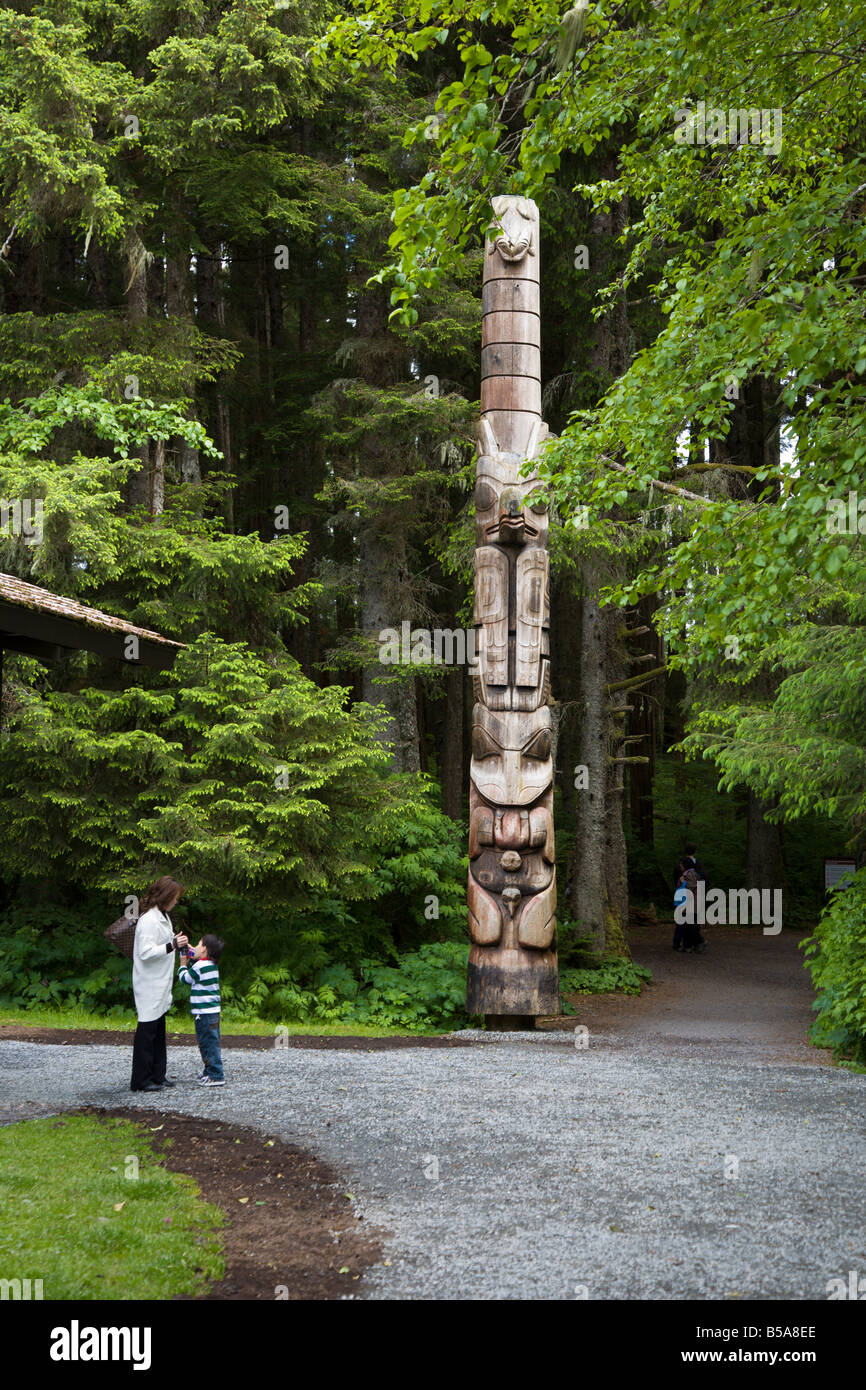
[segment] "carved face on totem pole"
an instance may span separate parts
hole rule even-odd
[[[552,723],[550,710],[548,517],[534,474],[520,475],[548,433],[540,414],[540,350],[538,280],[538,213],[533,202],[506,196],[492,200],[500,234],[487,244],[484,274],[482,332],[482,410],[476,476],[475,620],[480,668],[475,676],[470,778],[469,925],[472,942],[467,995],[468,1011],[498,1017],[559,1013],[555,941],[556,888],[553,825]]]
[[[505,264],[517,264],[527,256],[537,255],[538,229],[538,218],[537,209],[532,201],[505,195],[493,198],[492,205],[500,232],[488,249],[488,256],[499,255]]]
[[[551,946],[555,928],[554,849],[552,805],[551,715],[546,705],[527,715],[516,712],[495,713],[477,703],[473,717],[470,798],[470,928],[477,943],[544,948]]]
[[[524,460],[517,455],[482,454],[477,461],[475,491],[476,545],[499,544],[513,546],[533,545],[546,548],[548,529],[548,504],[537,495],[538,481],[534,476],[514,480]],[[535,493],[532,504],[527,505],[527,499]]]
[[[526,715],[518,713],[496,713],[479,704],[474,707],[470,775],[475,786],[487,800],[497,805],[522,807],[534,802],[551,786],[553,773],[551,758],[551,717],[549,707],[543,706]]]

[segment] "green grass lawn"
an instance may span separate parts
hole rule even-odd
[[[153,1154],[148,1126],[123,1120],[72,1116],[38,1118],[0,1128],[0,1270],[5,1278],[41,1279],[43,1299],[165,1299],[176,1293],[197,1293],[224,1274],[221,1209],[201,1200],[194,1180],[161,1167]]]
[[[132,1009],[110,1014],[98,1014],[79,1007],[62,1008],[46,1006],[26,1009],[0,1005],[0,1024],[32,1027],[105,1030],[135,1029],[137,1017]],[[358,1023],[323,1024],[319,1023],[279,1024],[288,1035],[381,1037],[390,1036],[409,1036],[405,1029],[365,1025]],[[230,1034],[275,1037],[276,1024],[261,1020],[234,1020],[230,1010],[224,1010],[221,1019],[222,1034]],[[188,1009],[176,1009],[168,1015],[166,1022],[167,1032],[195,1035],[194,1023]],[[430,1029],[426,1035],[434,1035],[448,1030]]]

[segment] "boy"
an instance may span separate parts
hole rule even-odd
[[[205,934],[195,947],[189,965],[179,967],[178,980],[192,987],[190,1001],[192,1015],[195,1021],[196,1034],[204,1067],[196,1079],[204,1086],[221,1086],[225,1085],[221,1056],[220,1033],[220,997],[218,964],[224,948],[224,942],[215,935]]]

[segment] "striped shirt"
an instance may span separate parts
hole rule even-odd
[[[178,978],[181,983],[191,986],[190,1004],[193,1017],[203,1014],[212,1014],[220,1012],[219,968],[215,962],[205,957],[186,966],[181,966],[178,971]]]

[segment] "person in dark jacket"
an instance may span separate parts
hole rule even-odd
[[[675,898],[678,889],[683,885],[688,887],[694,900],[696,886],[699,881],[707,882],[707,875],[703,865],[697,857],[697,847],[694,841],[686,841],[684,848],[684,853],[678,861],[674,871],[674,882]],[[700,930],[700,924],[696,921],[692,923],[676,923],[673,942],[673,950],[702,953],[706,948],[706,942]]]
[[[693,868],[697,874],[699,880],[707,881],[707,875],[702,862],[698,859],[696,853],[697,847],[694,841],[687,841],[684,847],[684,853],[677,862],[674,872],[673,879],[675,889],[683,873]]]

